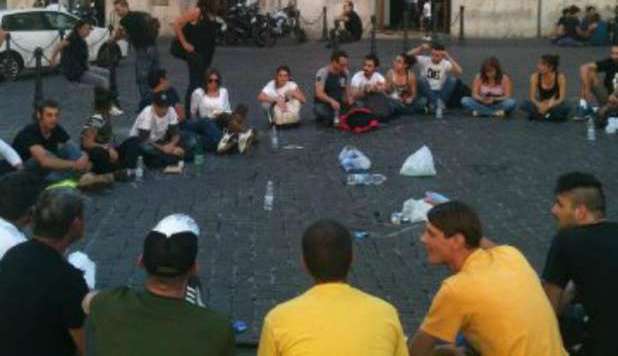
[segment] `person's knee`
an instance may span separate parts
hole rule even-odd
[[[474,104],[475,100],[471,97],[469,97],[465,96],[467,97],[462,97],[460,102],[463,107],[466,108],[471,108]]]
[[[508,112],[511,111],[515,110],[517,103],[515,99],[511,98],[504,100],[502,104],[504,110]]]

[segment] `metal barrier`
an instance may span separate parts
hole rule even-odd
[[[376,31],[377,23],[377,19],[376,15],[372,15],[371,18],[372,29],[371,30],[370,49],[370,53],[374,55],[377,55]]]

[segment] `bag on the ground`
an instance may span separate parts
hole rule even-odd
[[[371,167],[371,163],[370,159],[357,148],[353,146],[345,146],[340,153],[338,157],[340,163],[342,167],[347,173],[351,172],[368,171]]]
[[[420,222],[427,221],[427,213],[434,206],[422,199],[417,200],[415,199],[410,199],[405,201],[403,205],[402,214],[411,223],[416,223]]]
[[[278,105],[274,105],[273,110],[273,123],[278,126],[292,125],[299,123],[300,119],[300,113],[301,105],[300,101],[295,99],[291,99],[286,102],[287,110],[283,111]]]
[[[381,93],[373,93],[366,96],[364,100],[365,107],[373,112],[373,113],[380,121],[384,121],[388,119],[392,114],[392,109],[389,98],[385,94]]]
[[[461,98],[471,96],[472,94],[470,87],[468,86],[459,79],[456,79],[455,87],[451,96],[446,104],[447,108],[454,109],[462,107],[461,102]]]
[[[338,128],[343,131],[350,131],[354,133],[362,133],[370,131],[379,128],[379,121],[375,114],[370,110],[366,108],[354,108],[349,111],[345,114],[340,116]]]
[[[407,158],[402,167],[400,171],[401,175],[417,177],[428,176],[432,176],[436,175],[434,160],[431,152],[427,146],[424,146]]]

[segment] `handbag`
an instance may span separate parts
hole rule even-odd
[[[170,48],[170,53],[172,56],[182,60],[187,60],[189,54],[184,48],[178,39],[179,38],[174,38],[171,43]]]
[[[297,99],[292,99],[286,102],[287,110],[283,111],[276,105],[274,105],[273,112],[273,123],[278,126],[287,125],[291,125],[299,123],[300,119],[300,114],[301,104]]]

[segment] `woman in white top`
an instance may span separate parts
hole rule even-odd
[[[190,107],[191,118],[204,118],[215,119],[219,114],[226,113],[231,113],[231,109],[228,92],[226,88],[222,87],[222,79],[220,73],[215,69],[209,69],[205,74],[202,87],[198,88],[193,92]]]
[[[291,72],[288,66],[282,65],[277,68],[275,78],[267,83],[258,96],[258,101],[260,101],[266,113],[270,123],[272,123],[276,112],[290,112],[294,111],[297,116],[300,110],[300,104],[304,104],[306,101],[305,95],[297,84],[291,80]],[[274,121],[274,124],[280,124]]]

